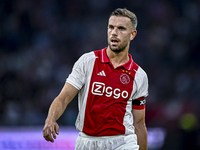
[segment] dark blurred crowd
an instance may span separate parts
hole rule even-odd
[[[43,125],[50,105],[54,98],[58,95],[68,76],[74,63],[83,53],[95,50],[101,49],[107,46],[107,23],[110,13],[115,9],[119,7],[128,9],[134,12],[138,18],[138,34],[131,44],[130,52],[136,62],[147,72],[149,80],[149,95],[147,99],[146,114],[146,118],[147,126],[158,126],[168,128],[172,128],[178,126],[179,118],[186,113],[191,113],[195,115],[198,121],[200,114],[200,43],[200,1],[190,0],[141,0],[139,1],[127,0],[58,0],[1,0],[0,5],[0,121],[0,125]],[[77,113],[77,96],[68,107],[62,118],[59,120],[60,124],[67,125],[74,125]]]

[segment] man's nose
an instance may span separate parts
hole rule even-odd
[[[118,34],[117,28],[114,28],[111,33],[113,35],[117,36]]]

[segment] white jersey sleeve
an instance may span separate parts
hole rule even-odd
[[[140,67],[139,67],[136,73],[135,78],[134,84],[135,84],[136,91],[133,96],[132,98],[133,100],[136,99],[143,97],[147,97],[148,95],[148,79],[147,75],[144,70]]]
[[[79,90],[85,85],[86,80],[88,73],[88,68],[93,64],[89,61],[95,58],[94,52],[88,52],[90,53],[86,53],[81,56],[75,63],[72,69],[72,71],[68,78],[67,77],[66,82],[70,83],[72,85]]]
[[[66,82],[70,83],[72,85],[79,90],[81,89],[85,82],[85,78],[84,63],[84,55],[82,55],[75,63],[72,69],[72,71],[68,78],[67,78]]]

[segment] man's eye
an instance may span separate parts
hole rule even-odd
[[[114,27],[113,26],[109,26],[109,29],[113,29]]]
[[[119,30],[125,30],[125,28],[121,27],[119,27]]]

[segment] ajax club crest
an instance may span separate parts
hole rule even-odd
[[[120,75],[120,80],[122,84],[126,84],[125,85],[130,83],[130,77],[126,74],[124,73]]]

